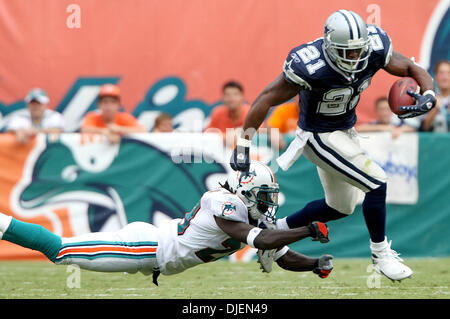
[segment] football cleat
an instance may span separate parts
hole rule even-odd
[[[403,259],[399,257],[399,253],[391,249],[391,241],[389,241],[384,249],[380,250],[372,250],[372,258],[374,266],[374,270],[378,273],[382,274],[388,278],[392,281],[400,281],[404,279],[408,278],[412,276],[413,272],[410,268],[402,263]]]

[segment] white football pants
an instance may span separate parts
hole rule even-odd
[[[135,273],[139,271],[146,275],[148,275],[158,268],[156,255],[158,247],[158,230],[154,225],[143,222],[132,222],[116,232],[104,232],[90,233],[68,238],[63,237],[61,247],[55,261],[55,264],[77,264],[80,268],[94,271],[109,272],[120,272]]]
[[[349,214],[353,213],[358,197],[358,188],[366,193],[377,188],[384,183],[386,183],[386,175],[383,169],[366,155],[360,146],[357,134],[354,128],[348,130],[336,131],[324,133],[315,133],[303,131],[299,128],[296,133],[296,138],[289,146],[285,153],[277,161],[281,167],[285,170],[302,154],[310,161],[316,165],[318,172],[325,194],[326,203],[331,207],[344,214]]]

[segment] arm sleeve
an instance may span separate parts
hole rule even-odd
[[[375,25],[368,25],[369,37],[371,38],[372,50],[373,48],[373,53],[379,56],[381,60],[381,67],[385,67],[389,62],[392,55],[393,49],[392,41],[386,32],[381,28]]]

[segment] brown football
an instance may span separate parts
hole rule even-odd
[[[393,113],[400,115],[406,112],[399,109],[402,106],[414,105],[415,101],[413,97],[406,93],[409,89],[419,94],[420,89],[417,82],[413,78],[409,77],[403,77],[394,82],[394,83],[390,89],[389,93],[388,98],[389,105]]]

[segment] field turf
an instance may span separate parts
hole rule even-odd
[[[201,299],[232,299],[236,298],[257,299],[279,298],[284,299],[317,299],[356,298],[360,299],[385,298],[392,299],[417,298],[421,299],[450,298],[450,258],[428,258],[426,259],[410,259],[406,262],[415,272],[412,278],[394,283],[384,277],[378,277],[371,270],[369,259],[337,259],[334,263],[336,267],[328,279],[321,279],[311,273],[297,273],[285,271],[276,265],[270,274],[261,273],[257,262],[243,263],[230,263],[224,260],[198,266],[173,276],[160,276],[158,288],[152,282],[152,277],[139,274],[103,273],[80,270],[79,281],[73,280],[75,275],[68,266],[57,266],[47,262],[26,261],[14,262],[0,262],[0,299],[10,298],[69,299],[149,298],[182,299],[188,298]],[[69,288],[68,284],[74,286],[79,282],[80,288]]]

